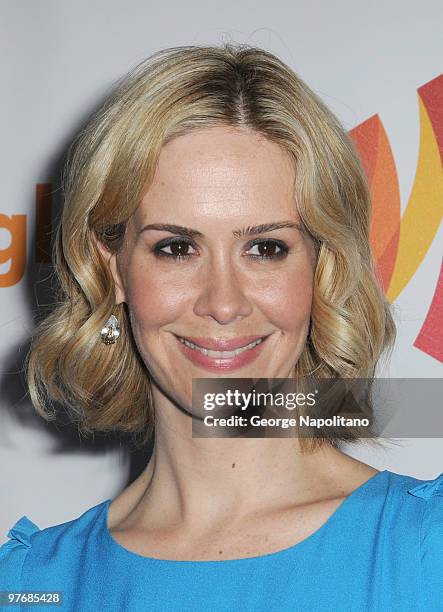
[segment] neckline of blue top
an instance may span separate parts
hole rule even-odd
[[[320,527],[307,537],[293,545],[280,550],[262,555],[229,559],[207,560],[178,560],[158,558],[139,554],[129,550],[114,539],[108,527],[108,511],[113,499],[109,499],[101,503],[102,509],[99,519],[101,523],[100,528],[104,533],[108,544],[113,550],[114,554],[119,554],[136,561],[147,563],[180,566],[186,566],[191,564],[208,565],[212,564],[216,565],[239,564],[279,560],[291,555],[297,554],[312,545],[341,519],[357,500],[366,496],[372,487],[390,476],[391,472],[385,469],[377,472],[345,498],[336,509]]]

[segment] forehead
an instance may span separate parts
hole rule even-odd
[[[154,179],[143,198],[138,212],[143,218],[155,216],[160,212],[164,215],[193,213],[197,215],[218,216],[223,212],[225,216],[255,215],[259,211],[271,209],[277,213],[294,209],[293,188],[295,173],[294,162],[290,155],[277,144],[252,130],[227,127],[211,127],[175,138],[164,146],[160,154]]]

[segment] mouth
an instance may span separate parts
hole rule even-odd
[[[259,337],[246,345],[238,347],[232,350],[216,350],[205,347],[192,342],[184,337],[177,336],[180,341],[185,345],[192,349],[199,351],[203,354],[210,357],[225,358],[232,358],[244,352],[253,348],[262,342],[267,336]]]
[[[179,336],[174,334],[179,343],[181,351],[194,364],[213,371],[237,369],[246,365],[258,357],[267,339],[271,334],[264,336],[250,336],[226,340],[219,340],[208,338],[198,338],[204,346],[193,341],[188,338]]]

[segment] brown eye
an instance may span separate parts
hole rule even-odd
[[[273,257],[275,254],[277,250],[277,245],[274,243],[262,243],[257,245],[258,249],[260,255],[267,257]]]
[[[264,260],[268,259],[273,260],[283,257],[288,253],[288,247],[284,244],[279,241],[271,240],[263,240],[252,245],[249,250],[256,249],[257,252],[251,254],[251,257]]]
[[[176,240],[171,240],[167,242],[162,242],[156,245],[154,249],[154,253],[157,257],[161,257],[168,258],[172,260],[176,260],[187,259],[193,256],[193,252],[189,253],[190,246],[193,249],[193,245],[189,242],[182,239]]]
[[[170,245],[171,254],[175,257],[179,257],[181,256],[188,255],[189,243],[181,242],[175,242]]]

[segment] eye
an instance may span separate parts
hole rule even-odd
[[[275,240],[262,240],[254,242],[251,246],[250,244],[249,250],[255,248],[258,250],[258,253],[253,254],[250,256],[257,259],[266,260],[273,260],[282,258],[286,256],[289,250],[287,245],[283,242]]]
[[[180,260],[187,259],[193,256],[193,253],[188,252],[190,247],[194,248],[191,242],[180,238],[170,240],[162,241],[156,245],[153,250],[154,254],[158,257],[163,257],[168,258],[172,260]],[[169,252],[168,252],[164,249],[169,249]]]
[[[193,243],[183,238],[166,239],[158,243],[153,249],[155,257],[170,259],[172,261],[176,261],[189,259],[195,255],[195,252],[189,252],[190,248],[195,250]],[[249,245],[248,250],[256,249],[258,252],[248,255],[252,258],[261,261],[283,259],[288,253],[289,249],[287,245],[282,241],[267,239],[269,240],[258,240]]]

